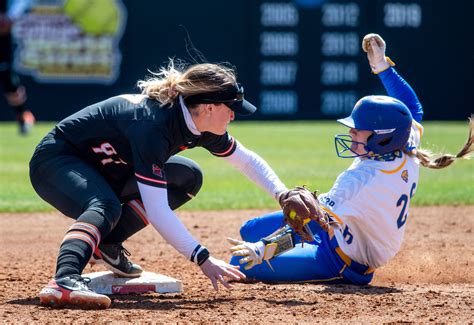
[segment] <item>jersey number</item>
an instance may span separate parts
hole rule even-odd
[[[397,206],[398,208],[401,204],[402,205],[402,209],[399,216],[397,220],[397,225],[399,229],[405,224],[408,216],[408,212],[406,213],[405,213],[407,205],[409,201],[413,196],[414,191],[416,187],[416,183],[413,183],[411,188],[410,195],[410,199],[406,194],[402,194],[398,201],[397,202]]]
[[[351,244],[353,240],[353,236],[350,232],[348,226],[346,225],[343,232],[343,237],[347,244]]]
[[[107,142],[103,143],[98,147],[92,147],[92,150],[97,154],[103,154],[109,157],[110,158],[105,158],[101,160],[102,165],[105,165],[111,163],[119,164],[123,164],[127,165],[126,161],[125,163],[120,157],[119,158],[116,151],[110,143]]]

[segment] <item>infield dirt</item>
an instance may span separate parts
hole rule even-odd
[[[234,284],[233,290],[214,291],[210,282],[198,269],[173,249],[150,226],[128,240],[124,245],[132,254],[131,258],[147,270],[175,277],[183,281],[184,293],[169,295],[154,294],[113,296],[111,309],[101,311],[70,309],[55,310],[39,306],[38,292],[49,280],[54,273],[56,257],[61,240],[72,220],[56,213],[14,214],[0,214],[0,240],[2,248],[0,262],[0,321],[6,323],[18,323],[75,322],[79,323],[122,322],[156,322],[160,323],[193,322],[273,323],[294,322],[437,322],[474,322],[474,273],[471,269],[474,263],[474,206],[458,206],[454,207],[411,207],[403,248],[394,259],[378,270],[371,285],[361,287],[341,285],[305,284]],[[214,255],[225,260],[229,259],[227,236],[237,237],[240,226],[247,219],[270,211],[248,211],[178,212],[180,218],[197,239],[207,246]],[[87,266],[84,273],[103,270],[100,266]]]

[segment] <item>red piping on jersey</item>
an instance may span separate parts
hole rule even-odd
[[[152,182],[160,184],[167,184],[167,182],[166,181],[162,181],[153,179],[139,175],[140,174],[135,173],[135,176],[141,179]]]
[[[234,140],[233,136],[231,139],[231,144],[227,150],[222,153],[217,153],[213,152],[211,153],[217,156],[223,156],[230,152],[233,149],[235,140]]]

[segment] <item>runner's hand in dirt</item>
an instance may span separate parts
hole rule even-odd
[[[232,287],[223,276],[237,281],[245,278],[246,276],[239,270],[239,266],[234,266],[227,263],[221,260],[213,258],[211,255],[200,267],[202,271],[211,281],[215,290],[218,290],[218,282],[228,289]]]

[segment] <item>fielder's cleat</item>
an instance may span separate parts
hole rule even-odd
[[[134,278],[138,277],[142,274],[143,270],[140,266],[132,262],[126,257],[132,255],[120,244],[100,244],[93,254],[92,259],[92,263],[102,264],[116,275],[120,277]]]
[[[67,305],[79,307],[83,309],[105,309],[109,307],[112,301],[105,295],[99,294],[89,289],[87,284],[91,280],[77,275],[73,275],[57,279],[53,279],[40,291],[39,296],[41,305],[56,308],[62,307]]]
[[[31,111],[27,110],[17,116],[17,118],[19,125],[19,130],[20,134],[25,135],[29,134],[31,131],[36,121],[34,116]]]

